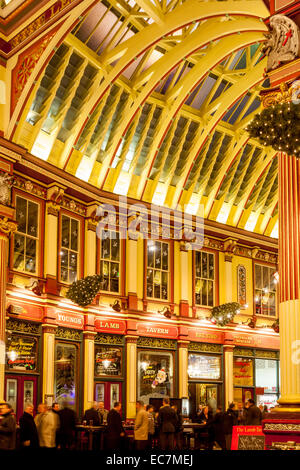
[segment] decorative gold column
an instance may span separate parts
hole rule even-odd
[[[138,241],[133,239],[127,239],[126,243],[127,251],[127,257],[126,255],[127,260],[126,264],[127,278],[128,304],[129,309],[137,309],[137,277],[138,251],[137,247]]]
[[[188,288],[188,281],[190,278],[189,274],[188,255],[188,244],[185,242],[180,242],[180,316],[189,316],[189,305],[188,301],[189,297]]]
[[[136,417],[136,412],[137,386],[137,337],[129,335],[126,338],[126,364],[127,368],[126,373],[126,417],[131,419]]]
[[[94,338],[97,332],[85,331],[83,332],[84,340],[84,380],[83,407],[83,411],[87,410],[92,406],[94,399],[94,363],[95,359],[94,348]]]
[[[224,300],[226,304],[233,301],[233,288],[232,290],[233,283],[233,279],[232,264],[233,254],[236,248],[236,240],[231,239],[227,239],[224,243],[224,247],[225,253],[224,252],[225,270],[225,276],[224,280],[225,284],[225,296]]]
[[[280,286],[279,292],[280,346],[281,397],[278,401],[280,406],[276,408],[276,412],[293,411],[300,413],[300,302],[299,297],[300,275],[300,161],[295,157],[288,156],[284,153],[278,153],[279,163],[279,264]]]
[[[85,276],[91,276],[96,274],[97,245],[97,237],[96,233],[97,223],[98,223],[95,217],[98,205],[97,203],[94,203],[88,207],[87,212],[87,218],[85,222],[85,263],[84,270]]]
[[[47,190],[47,198],[45,220],[45,233],[44,256],[44,268],[46,280],[46,292],[56,295],[57,293],[57,278],[58,252],[58,219],[60,208],[60,203],[64,193],[64,188],[54,185]]]
[[[17,224],[13,221],[9,219],[14,217],[14,210],[0,204],[0,401],[4,399],[5,365],[5,339],[6,317],[6,295],[7,273],[9,246],[9,237],[17,228]]]
[[[57,326],[53,325],[44,324],[42,325],[43,331],[43,366],[42,370],[43,374],[42,381],[43,384],[42,389],[42,396],[44,402],[45,400],[45,395],[54,395],[54,385],[55,363],[55,333]]]
[[[233,371],[233,355],[234,345],[229,345],[225,344],[223,348],[224,356],[224,364],[225,386],[225,410],[226,410],[229,404],[233,402],[234,398],[234,394]]]
[[[179,383],[178,381],[179,389],[179,398],[188,398],[188,348],[189,342],[187,341],[179,340],[178,343],[178,351],[179,373]]]

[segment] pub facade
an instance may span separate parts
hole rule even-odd
[[[106,193],[34,157],[22,148],[0,137],[0,171],[11,178],[9,205],[0,205],[1,237],[6,241],[0,253],[6,281],[2,288],[6,293],[4,348],[4,361],[2,398],[11,403],[19,418],[27,401],[36,405],[41,401],[62,403],[67,400],[80,416],[95,401],[104,401],[107,410],[117,401],[122,401],[124,417],[135,418],[135,400],[140,399],[147,403],[152,398],[183,398],[183,414],[191,415],[200,403],[224,408],[232,401],[239,403],[252,396],[260,403],[273,405],[279,393],[279,334],[273,329],[278,317],[276,285],[277,256],[277,240],[209,221],[205,222],[202,247],[191,250],[190,244],[175,228],[176,213],[167,224],[160,214],[155,220],[156,237],[151,239],[143,215],[133,215],[128,208],[137,201],[127,200],[122,207],[116,195]],[[80,307],[67,298],[68,289],[75,280],[96,274],[102,275],[101,288],[90,306]],[[227,302],[239,302],[241,309],[232,322],[222,327],[211,322],[211,308]],[[99,236],[99,223],[104,220],[98,208],[108,204],[116,209],[115,227],[109,218],[104,230],[106,236]],[[140,216],[135,236],[124,228],[124,206],[127,220]],[[191,218],[191,230],[196,221]],[[145,206],[150,215],[150,205]]]

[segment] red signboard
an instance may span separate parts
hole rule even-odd
[[[232,339],[234,344],[237,346],[251,347],[258,348],[263,348],[279,350],[279,336],[269,336],[261,334],[241,333],[236,333],[226,332],[225,335],[226,339]]]
[[[94,323],[96,331],[101,332],[120,334],[125,334],[126,332],[126,322],[121,320],[110,318],[100,318],[96,317]]]
[[[167,324],[149,323],[138,323],[137,326],[137,334],[141,336],[157,337],[177,339],[178,333],[178,328],[174,326],[171,326]]]
[[[192,328],[188,328],[188,339],[191,341],[196,341],[208,343],[212,343],[223,344],[224,342],[224,332],[218,331],[211,331],[208,329]]]
[[[77,329],[83,329],[84,325],[84,316],[80,314],[66,312],[64,311],[60,311],[62,312],[56,311],[57,324],[61,326],[66,327]]]
[[[262,426],[252,425],[254,426],[248,425],[250,426],[233,426],[232,439],[231,450],[264,450],[265,446],[265,436],[262,430]]]
[[[34,305],[30,305],[26,303],[20,303],[12,302],[14,303],[10,303],[7,309],[7,312],[14,317],[17,316],[23,319],[24,319],[41,322],[43,318],[44,314],[43,311],[43,307],[38,306]]]

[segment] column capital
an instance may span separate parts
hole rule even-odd
[[[95,337],[97,334],[97,332],[89,331],[83,331],[83,336],[84,340],[90,340],[94,341]]]
[[[1,235],[7,238],[9,238],[17,229],[17,222],[12,220],[8,219],[8,217],[4,217],[0,215],[0,237]]]
[[[224,344],[223,346],[223,350],[224,354],[226,352],[233,352],[233,351],[235,347],[235,345],[231,344]]]
[[[49,324],[42,324],[42,329],[43,333],[55,334],[56,330],[58,327],[57,325]]]
[[[178,348],[185,348],[187,349],[190,343],[190,341],[184,340],[178,340],[177,343],[178,344]]]
[[[136,344],[138,340],[138,336],[131,335],[127,335],[125,336],[126,344],[129,343],[134,343]]]

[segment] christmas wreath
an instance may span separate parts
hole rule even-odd
[[[226,303],[219,306],[213,307],[212,311],[211,312],[211,321],[217,325],[220,326],[224,326],[231,322],[236,314],[239,313],[240,305],[239,303],[235,302],[229,302],[231,303]]]
[[[82,279],[73,282],[66,293],[66,297],[71,300],[78,305],[82,307],[85,307],[91,304],[99,291],[101,286],[102,278],[100,275],[94,275],[92,276],[88,276]]]
[[[265,146],[272,146],[275,150],[287,152],[289,155],[293,155],[300,159],[300,104],[296,104],[292,102],[286,103],[279,103],[264,109],[260,114],[256,114],[254,118],[246,129],[252,138],[258,138],[259,142]]]

